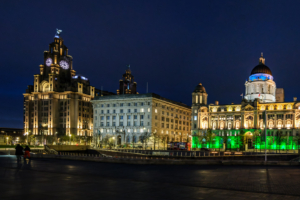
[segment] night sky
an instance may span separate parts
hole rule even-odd
[[[147,82],[149,83],[149,91],[170,99],[191,105],[191,94],[197,84],[201,82],[206,89],[209,103],[219,100],[220,104],[240,103],[241,99],[240,95],[245,92],[244,84],[252,69],[257,65],[261,51],[266,59],[266,64],[272,71],[277,88],[285,88],[285,101],[292,101],[294,96],[300,98],[299,84],[300,22],[300,1],[274,1],[250,0],[222,1],[200,0],[193,1],[157,0],[138,0],[132,1],[126,0],[86,1],[1,1],[0,13],[1,41],[0,55],[2,76],[0,80],[0,127],[23,127],[23,95],[28,85],[33,85],[33,75],[39,73],[39,65],[43,63],[43,52],[49,48],[49,43],[53,42],[56,28],[63,29],[61,36],[69,50],[69,54],[73,56],[73,65],[76,72],[89,78],[91,84],[97,88],[117,92],[119,80],[129,63],[137,85],[138,93],[145,93]]]

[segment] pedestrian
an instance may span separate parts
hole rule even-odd
[[[29,146],[26,146],[24,150],[25,150],[24,159],[28,158],[26,157],[30,158],[30,150]]]
[[[15,147],[16,152],[15,153],[18,161],[21,160],[21,156],[23,155],[23,148],[20,144],[16,144],[18,145]]]

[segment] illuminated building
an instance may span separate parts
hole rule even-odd
[[[125,70],[127,71],[123,75],[122,79],[120,79],[119,84],[119,89],[117,90],[117,94],[138,94],[138,92],[136,90],[137,83],[135,82],[134,81],[134,77],[131,73],[130,65],[128,65],[128,69]]]
[[[25,133],[33,134],[39,138],[44,138],[44,144],[48,136],[56,136],[60,137],[73,135],[78,136],[92,136],[93,124],[93,110],[90,101],[97,95],[101,95],[114,94],[95,89],[87,78],[81,75],[77,75],[73,67],[73,59],[59,34],[61,31],[54,37],[54,42],[49,44],[49,50],[44,52],[44,62],[39,66],[40,70],[39,74],[34,75],[33,85],[29,85],[28,88],[24,94],[24,129]],[[51,140],[51,143],[56,140]],[[45,136],[47,137],[38,137],[40,136]]]
[[[156,94],[150,93],[145,94],[131,94],[108,96],[98,96],[92,101],[94,112],[94,135],[95,143],[105,145],[108,138],[113,139],[113,143],[116,145],[132,145],[141,147],[143,138],[145,137],[149,138],[148,146],[152,148],[154,135],[160,138],[160,148],[165,143],[172,141],[187,141],[190,137],[190,121],[191,111],[190,107],[182,103],[176,102],[162,97]]]
[[[259,59],[259,64],[252,71],[249,78],[245,84],[245,96],[240,104],[230,104],[220,105],[218,101],[213,104],[207,105],[207,93],[202,84],[197,85],[192,95],[192,125],[191,130],[193,137],[193,148],[205,147],[222,148],[223,143],[229,144],[233,147],[237,147],[245,143],[250,149],[255,143],[257,148],[264,144],[263,135],[261,132],[264,128],[263,112],[266,111],[267,137],[267,148],[271,149],[278,148],[284,148],[293,149],[298,143],[297,138],[300,132],[300,104],[295,97],[293,102],[284,102],[284,92],[282,88],[277,89],[270,69],[265,64],[265,60],[262,55]],[[215,137],[210,146],[203,136],[207,135],[209,129],[214,133]],[[255,135],[255,130],[260,130],[259,136]],[[241,137],[243,141],[238,141]]]

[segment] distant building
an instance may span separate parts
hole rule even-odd
[[[65,46],[62,38],[58,35],[56,35],[53,42],[49,44],[49,50],[44,52],[44,62],[39,66],[40,70],[39,74],[34,75],[33,85],[29,85],[28,88],[24,94],[24,131],[30,134],[37,136],[39,141],[45,143],[47,138],[42,136],[53,136],[60,137],[73,135],[76,136],[85,136],[85,141],[87,136],[92,136],[93,124],[93,110],[90,102],[96,95],[113,95],[114,93],[99,90],[92,86],[88,78],[81,75],[76,75],[76,72],[73,67],[73,57],[69,53],[69,49]],[[44,142],[40,140],[44,138]]]
[[[284,89],[282,88],[277,88],[276,91],[276,102],[284,102],[285,98],[284,93]]]
[[[25,142],[24,129],[18,128],[8,128],[0,127],[0,145],[10,144],[14,144],[22,142],[22,143]]]
[[[92,101],[94,112],[94,143],[105,145],[109,139],[112,140],[115,145],[128,145],[141,146],[144,138],[153,137],[154,134],[162,139],[161,145],[171,141],[185,141],[189,140],[190,132],[190,119],[191,111],[190,107],[182,103],[176,102],[162,97],[156,94],[150,93],[146,94],[131,94],[96,97]],[[149,141],[151,146],[153,143],[153,139]]]
[[[218,101],[213,104],[207,105],[207,93],[202,84],[197,85],[192,94],[192,124],[193,148],[207,147],[216,148],[222,148],[223,142],[232,147],[239,147],[238,136],[243,132],[245,135],[243,143],[248,145],[249,149],[256,143],[256,148],[263,144],[264,141],[261,133],[259,137],[254,135],[256,129],[260,131],[264,129],[264,111],[266,111],[266,117],[267,131],[269,144],[268,149],[281,148],[282,140],[279,145],[278,138],[286,138],[284,148],[292,148],[296,141],[291,138],[294,136],[298,136],[300,132],[300,104],[295,97],[294,101],[284,102],[284,90],[281,88],[277,88],[273,78],[271,70],[265,65],[265,60],[262,55],[259,59],[259,64],[252,71],[249,78],[245,84],[245,94],[244,98],[240,104],[227,104],[219,105]],[[207,136],[207,130],[211,130],[216,137],[213,141],[209,141],[202,136]]]
[[[119,82],[119,89],[117,90],[117,94],[138,94],[136,87],[138,83],[134,82],[134,77],[131,73],[130,65],[128,65],[128,68],[122,78]]]

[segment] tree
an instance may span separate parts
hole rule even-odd
[[[293,136],[292,141],[293,141],[292,144],[292,150],[293,148],[293,142],[297,143],[298,147],[298,148],[297,148],[297,145],[296,148],[298,149],[299,149],[299,144],[300,137],[298,136]]]
[[[147,148],[147,144],[149,140],[150,136],[151,138],[151,133],[147,132],[144,132],[142,135],[142,143],[144,143],[145,149]]]
[[[29,135],[28,139],[29,139],[30,144],[34,143],[32,144],[35,145],[36,139],[35,135]]]
[[[206,140],[209,144],[209,148],[211,148],[211,145],[213,141],[216,136],[212,131],[211,129],[208,129],[206,134],[205,137]]]
[[[258,141],[257,140],[260,135],[260,130],[256,129],[253,134],[254,139],[255,143],[255,145],[259,144],[257,143]]]

